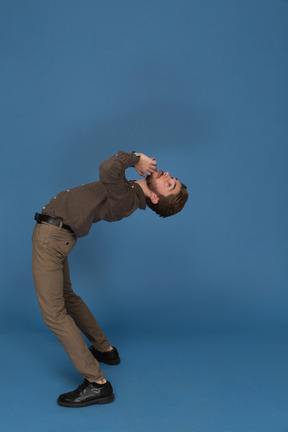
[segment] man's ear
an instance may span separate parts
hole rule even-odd
[[[158,195],[153,192],[152,192],[150,197],[151,201],[153,204],[157,204],[159,201],[159,199]]]

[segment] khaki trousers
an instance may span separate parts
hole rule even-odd
[[[74,247],[77,239],[73,233],[65,229],[44,222],[35,226],[32,238],[33,249],[32,260],[32,268],[35,288],[43,320],[58,338],[78,372],[86,379],[91,382],[102,380],[104,376],[97,361],[89,350],[80,330],[83,332],[96,349],[103,352],[110,344],[91,312],[81,298],[74,293],[71,286],[68,261],[68,256]]]

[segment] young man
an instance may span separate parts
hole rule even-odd
[[[120,220],[132,214],[137,208],[145,209],[146,204],[162,217],[170,216],[182,210],[188,198],[187,187],[167,172],[157,170],[157,163],[154,157],[150,158],[140,153],[129,153],[120,151],[102,163],[99,169],[99,181],[80,186],[60,193],[42,208],[42,213],[34,215],[37,223],[34,229],[32,239],[33,247],[32,266],[34,283],[43,320],[58,338],[76,369],[84,378],[84,382],[74,391],[60,395],[57,401],[60,406],[81,407],[97,403],[102,404],[112,402],[114,398],[112,386],[105,378],[98,361],[113,365],[118,364],[120,359],[116,348],[111,346],[86,304],[72,291],[69,272],[68,257],[75,245],[77,238],[87,235],[93,223],[103,220],[110,222]],[[145,177],[137,181],[128,181],[125,177],[125,170],[129,167],[134,167],[140,176]],[[80,330],[86,335],[92,345],[89,350]]]

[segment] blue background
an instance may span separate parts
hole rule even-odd
[[[1,397],[2,424],[9,430],[62,430],[65,424],[70,430],[137,431],[287,431],[288,350],[287,345],[287,248],[287,150],[288,2],[284,0],[225,0],[91,1],[2,1],[0,6],[1,82],[1,316],[1,380],[6,392]],[[122,357],[122,364],[117,368],[102,367],[115,389],[116,402],[108,406],[71,410],[58,407],[55,403],[58,394],[75,388],[81,380],[55,338],[42,322],[34,291],[31,270],[31,240],[34,213],[60,191],[98,179],[98,166],[106,158],[120,150],[135,150],[157,158],[159,168],[170,171],[188,186],[190,198],[183,212],[171,218],[161,219],[149,210],[136,212],[129,218],[113,224],[102,222],[94,225],[88,237],[79,240],[69,259],[74,290],[87,302]],[[139,178],[131,168],[126,174],[129,179]]]

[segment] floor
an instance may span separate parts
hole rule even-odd
[[[251,332],[208,332],[173,335],[163,332],[153,337],[143,334],[113,334],[113,344],[117,346],[121,357],[121,364],[117,366],[103,365],[102,369],[114,387],[115,403],[75,409],[59,407],[56,403],[57,395],[74,389],[82,382],[82,377],[74,370],[61,346],[50,331],[45,329],[40,331],[1,335],[1,346],[5,348],[1,357],[1,369],[3,373],[1,381],[1,421],[3,430],[38,432],[64,431],[139,432],[169,431],[190,432],[288,432],[288,349],[287,336],[276,331],[267,333]]]

